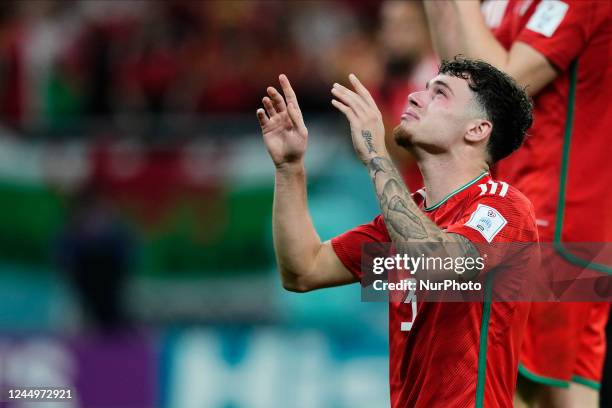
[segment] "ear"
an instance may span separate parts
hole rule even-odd
[[[473,143],[477,143],[482,141],[486,139],[491,135],[492,129],[492,124],[490,121],[482,119],[478,119],[470,122],[467,129],[465,134],[465,138],[468,142]]]

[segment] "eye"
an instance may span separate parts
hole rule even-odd
[[[441,95],[445,96],[445,93],[439,88],[438,87],[435,91],[436,96],[437,95]]]

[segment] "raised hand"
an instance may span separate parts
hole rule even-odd
[[[331,92],[336,99],[332,99],[332,104],[346,116],[350,124],[352,139],[355,150],[359,158],[364,164],[368,164],[371,159],[375,157],[384,157],[388,156],[385,144],[384,135],[385,131],[381,114],[374,100],[368,90],[361,83],[354,74],[350,74],[349,79],[354,89],[354,91],[347,88],[335,82]]]
[[[301,163],[307,147],[308,132],[305,126],[295,93],[285,75],[280,75],[279,79],[284,97],[273,87],[267,87],[268,96],[262,99],[265,110],[261,108],[257,110],[257,115],[262,131],[263,138],[269,154],[277,168],[287,164]]]

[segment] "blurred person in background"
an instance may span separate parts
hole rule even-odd
[[[380,46],[380,55],[384,69],[384,74],[381,85],[372,93],[381,108],[386,129],[392,129],[409,105],[408,95],[422,88],[425,83],[437,73],[437,61],[434,55],[422,3],[418,1],[404,1],[392,0],[381,3],[380,13],[380,29],[378,35]],[[411,153],[400,147],[394,142],[392,132],[386,132],[387,148],[391,156],[400,169],[409,188],[414,191],[422,186],[422,179],[414,158]]]
[[[478,1],[425,1],[425,8],[436,51],[444,59],[458,54],[485,60],[514,77],[534,98],[534,124],[524,146],[498,166],[497,175],[511,182],[534,203],[541,242],[555,242],[560,249],[563,242],[612,242],[612,191],[609,185],[612,178],[612,167],[609,156],[609,136],[612,125],[612,70],[609,63],[612,44],[612,3],[608,1],[524,1],[492,2],[487,5],[487,21],[495,27],[488,28]],[[605,349],[605,326],[609,311],[609,303],[533,303],[522,348],[517,405],[536,404],[558,407],[597,407]],[[558,249],[562,258],[599,271],[612,272],[611,266],[591,262]]]
[[[73,196],[68,223],[60,236],[59,245],[59,265],[67,274],[80,300],[87,324],[91,324],[94,328],[106,331],[122,328],[127,322],[124,304],[124,291],[126,282],[134,256],[134,241],[128,229],[109,200],[93,186],[86,186]]]

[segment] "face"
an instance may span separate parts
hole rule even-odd
[[[474,121],[478,116],[478,110],[473,99],[474,95],[470,89],[466,80],[452,76],[441,74],[428,81],[425,90],[410,94],[408,107],[401,117],[401,122],[394,130],[394,136],[397,144],[404,147],[414,149],[421,149],[433,153],[441,153],[446,152],[464,143],[466,132],[474,125]]]

